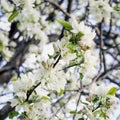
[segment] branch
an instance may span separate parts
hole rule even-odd
[[[10,105],[10,102],[8,102],[0,111],[0,120],[4,120],[8,115],[8,113],[15,109],[13,106],[13,109]]]
[[[27,41],[22,41],[22,42],[18,44],[17,49],[13,56],[7,64],[2,68],[1,67],[0,74],[0,85],[3,85],[4,83],[8,83],[14,74],[15,71],[18,71],[19,68],[24,61],[24,57],[25,55],[28,51],[29,46],[31,42],[31,38],[30,40],[26,42]]]
[[[44,0],[45,2],[49,2],[51,4],[56,7],[68,17],[70,18],[70,14],[62,9],[59,5],[59,4],[56,3],[50,0]]]
[[[103,72],[98,74],[93,80],[94,82],[97,81],[105,76],[109,73],[116,69],[120,68],[120,64],[117,64],[115,65],[109,69],[107,69],[107,70]]]
[[[28,92],[27,90],[27,97],[25,101],[28,101],[29,99],[29,98],[33,92],[41,83],[40,81],[38,84],[33,86]]]
[[[104,49],[103,50],[104,46],[104,43],[102,37],[103,33],[102,28],[103,24],[102,24],[104,21],[104,17],[100,24],[100,29],[99,27],[100,31],[100,35],[99,33],[100,41],[100,51],[101,55],[100,53],[101,57],[101,61],[99,62],[103,63],[104,69],[105,72],[107,68],[106,67],[106,63]]]
[[[69,0],[67,8],[67,12],[70,13],[71,12],[72,4],[73,0]],[[64,32],[64,26],[59,37],[60,40],[63,36]],[[71,17],[68,16],[65,16],[65,21],[69,21],[67,20]]]

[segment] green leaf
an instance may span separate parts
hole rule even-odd
[[[20,114],[16,111],[11,111],[11,113],[10,111],[8,115],[10,119],[14,118],[14,117],[19,115]]]
[[[68,43],[70,44],[66,44],[68,45],[66,47],[71,51],[69,52],[74,53],[74,45],[72,43]]]
[[[58,91],[58,96],[61,96],[64,92],[63,88],[62,90],[61,88],[59,92]]]
[[[116,4],[113,8],[114,10],[119,11],[120,11],[120,7],[117,5]]]
[[[81,101],[82,104],[87,105],[89,104],[87,102],[83,102]]]
[[[27,112],[22,112],[21,116],[23,117],[21,118],[25,118],[27,116],[26,113]]]
[[[97,6],[101,9],[103,8],[103,5],[101,5]]]
[[[48,54],[49,59],[52,59],[53,57],[53,55],[50,55]]]
[[[77,44],[76,41],[76,35],[72,34],[72,36],[69,41],[70,42],[73,44]]]
[[[92,98],[92,102],[94,102],[94,103],[98,101],[99,101],[99,97],[96,95]]]
[[[76,110],[72,110],[74,111],[70,111],[70,114],[76,114],[77,113]]]
[[[14,17],[17,17],[19,13],[16,9],[14,12],[13,10],[13,13],[9,16],[8,21],[11,22],[16,18]]]
[[[17,78],[15,77],[13,77],[11,81],[15,82],[16,80],[17,82]]]
[[[66,104],[63,102],[58,103],[60,104],[60,107],[62,107]]]
[[[87,46],[86,45],[87,49],[91,49],[89,48],[91,47]]]
[[[37,119],[40,120],[44,120],[41,118]]]
[[[101,108],[100,112],[100,116],[104,118],[106,120],[107,117],[106,112],[105,114]]]
[[[78,34],[72,34],[72,36],[69,41],[73,44],[77,45],[75,44],[79,43],[77,42],[80,41],[82,36],[84,36],[84,33],[80,32],[76,33]]]
[[[57,22],[58,22],[65,27],[66,31],[67,29],[68,31],[73,29],[71,24],[68,22],[64,20],[58,19],[57,18]]]
[[[80,32],[78,32],[76,36],[80,36],[78,37],[80,38],[84,36],[84,33]]]
[[[43,96],[42,95],[41,100],[51,101],[50,98],[47,97],[47,96]]]
[[[112,87],[108,92],[107,94],[110,95],[115,95],[115,94],[117,90],[117,88],[116,87]]]
[[[75,60],[73,60],[70,62],[70,66],[76,66],[77,64]]]
[[[81,114],[81,112],[79,110],[78,112],[75,110],[68,112],[71,114]]]
[[[0,50],[4,49],[3,48],[3,44],[1,42],[0,44]]]
[[[84,118],[80,118],[77,120],[84,120]]]
[[[80,80],[82,80],[84,76],[82,73],[79,73],[80,77]]]

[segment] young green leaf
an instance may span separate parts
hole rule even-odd
[[[97,6],[101,9],[103,8],[103,5],[101,5]]]
[[[61,88],[58,94],[58,96],[61,96],[64,92],[63,88],[62,90]]]
[[[0,43],[0,50],[4,49],[2,48],[4,47],[2,43]]]
[[[16,18],[14,17],[17,17],[19,13],[16,9],[14,12],[13,10],[13,13],[9,16],[8,21],[11,22]]]
[[[51,101],[49,100],[51,99],[46,96],[42,96],[41,100],[42,100]]]
[[[57,18],[57,22],[58,22],[65,27],[65,29],[69,31],[70,30],[72,30],[72,25],[68,22],[64,20],[58,19]]]
[[[84,76],[82,73],[79,73],[80,77],[80,80],[82,80]]]
[[[120,11],[120,7],[117,5],[116,4],[113,8],[114,10],[119,11]]]
[[[71,111],[70,110],[70,114],[76,114],[78,112],[75,110]]]
[[[107,94],[110,95],[115,95],[115,94],[117,90],[117,88],[116,87],[112,87],[108,92]]]
[[[80,32],[76,33],[78,34],[72,34],[72,36],[69,41],[73,44],[77,44],[79,40],[80,41],[82,39],[80,38],[84,36],[84,33]]]
[[[79,38],[79,39],[84,36],[84,33],[80,32],[78,32],[76,36],[80,37]]]
[[[72,114],[81,114],[81,112],[79,111],[73,110],[68,113]]]
[[[27,112],[22,112],[21,114],[22,118],[25,118],[27,116],[26,113]]]
[[[104,120],[106,120],[107,116],[105,112],[103,112],[102,108],[100,111],[100,116],[104,118]]]
[[[68,43],[70,44],[66,44],[68,45],[66,47],[71,51],[69,52],[74,53],[74,45],[72,43]]]
[[[77,64],[78,63],[74,60],[73,59],[70,63],[70,66],[76,66]]]
[[[11,111],[11,113],[10,111],[8,115],[10,119],[14,118],[14,117],[19,115],[20,114],[16,111]]]
[[[17,77],[13,77],[11,81],[15,82],[16,81],[18,80]]]
[[[63,102],[58,103],[60,104],[60,107],[62,107],[66,104]]]
[[[95,102],[99,101],[99,97],[97,96],[95,96],[92,100],[92,102],[96,103]]]
[[[82,104],[87,105],[89,104],[86,102],[81,101]]]
[[[76,37],[75,33],[74,35],[73,33],[72,36],[69,41],[73,44],[77,44]]]
[[[84,118],[80,118],[77,120],[84,120]]]

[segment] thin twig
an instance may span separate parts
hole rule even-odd
[[[49,2],[51,4],[56,7],[68,17],[70,18],[70,14],[63,9],[62,9],[60,5],[50,0],[45,0],[45,2]]]

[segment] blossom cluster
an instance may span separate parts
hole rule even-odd
[[[25,57],[26,59],[22,65],[24,67],[23,71],[18,78],[14,76],[11,81],[12,85],[13,85],[14,97],[10,102],[12,107],[15,107],[15,111],[9,112],[9,117],[14,120],[18,120],[20,118],[31,120],[68,120],[74,118],[77,120],[105,120],[109,119],[111,111],[114,107],[117,100],[115,94],[117,90],[116,86],[114,87],[109,86],[101,85],[101,83],[95,81],[95,77],[97,74],[99,67],[99,59],[98,52],[95,45],[94,39],[96,36],[96,32],[83,21],[79,21],[76,16],[70,14],[70,19],[67,21],[60,19],[56,19],[55,22],[48,21],[46,20],[48,16],[47,13],[49,13],[49,7],[45,12],[41,9],[48,5],[43,3],[46,1],[40,0],[12,0],[13,4],[6,2],[2,0],[1,3],[3,11],[6,13],[9,22],[18,21],[18,28],[23,34],[23,38],[33,38],[35,43],[38,40],[40,40],[37,45],[35,44],[30,45],[29,49],[29,53]],[[110,20],[111,14],[114,10],[111,4],[110,5],[108,0],[87,0],[83,1],[79,1],[79,5],[89,3],[88,7],[90,15],[98,22],[100,22],[104,19],[106,21]],[[9,44],[8,39],[4,35],[0,33],[0,52],[5,51],[3,52],[9,59],[13,55],[11,50],[10,54],[7,48]],[[60,33],[63,26],[64,28],[63,37],[51,43],[48,42],[48,35],[56,32]],[[10,45],[14,47],[17,45],[13,43]],[[54,10],[56,8],[52,8],[50,11]]]
[[[105,22],[108,23],[109,23],[111,17],[111,13],[114,13],[115,11],[114,7],[112,7],[111,2],[110,4],[109,0],[86,0],[83,2],[84,1],[79,1],[80,6],[81,5],[86,3],[90,5],[88,5],[89,12],[92,18],[96,20],[97,22],[101,22],[103,19],[104,17]]]
[[[75,90],[78,90],[87,85],[89,86],[92,82],[93,77],[96,73],[92,71],[97,71],[97,64],[98,60],[97,53],[95,53],[95,48],[93,40],[95,36],[95,32],[89,27],[84,24],[84,22],[78,23],[76,19],[72,16],[69,23],[65,21],[61,20],[56,20],[60,23],[65,26],[66,32],[64,36],[61,41],[53,42],[51,48],[53,50],[53,54],[48,54],[47,60],[40,59],[39,63],[39,67],[31,73],[29,72],[25,74],[21,74],[20,78],[16,80],[13,79],[13,85],[15,94],[15,98],[11,102],[11,106],[15,107],[15,111],[19,112],[19,115],[23,116],[26,118],[37,120],[40,119],[56,119],[54,120],[63,119],[68,119],[72,117],[72,115],[76,114],[78,119],[83,118],[88,118],[92,120],[97,118],[100,119],[106,119],[108,115],[107,109],[112,107],[116,100],[114,96],[109,92],[111,88],[107,89],[105,93],[104,90],[100,95],[99,92],[101,90],[95,90],[92,88],[87,87],[86,90],[90,89],[91,93],[89,97],[84,100],[84,99],[78,104],[79,108],[76,112],[74,108],[77,102],[78,92],[75,98],[68,98],[75,95],[75,93],[71,93]],[[97,86],[94,82],[96,89],[101,89],[101,86]],[[61,106],[61,110],[57,113],[56,112]],[[62,97],[63,97],[60,102],[56,102]],[[61,105],[61,103],[65,108],[64,110]],[[69,104],[73,104],[71,108]],[[73,100],[74,99],[74,103],[71,103]],[[66,93],[70,90],[71,92]],[[67,104],[67,99],[69,101]],[[53,115],[56,113],[56,116]],[[104,95],[101,94],[106,93]]]
[[[9,40],[7,36],[9,36],[4,32],[0,32],[0,54],[1,54],[0,58],[2,55],[5,56],[5,60],[8,61],[9,61],[9,60],[12,56],[14,52],[14,48],[16,47],[16,43],[11,41],[10,43]]]

